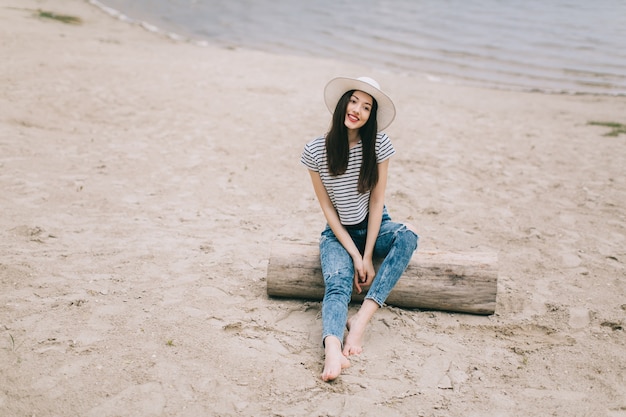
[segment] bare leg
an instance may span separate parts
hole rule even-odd
[[[335,379],[340,375],[342,370],[350,366],[350,362],[348,360],[343,354],[341,350],[341,342],[336,336],[327,336],[324,341],[325,349],[325,360],[324,369],[321,376],[322,380],[328,382]]]
[[[347,327],[349,331],[344,344],[343,355],[347,356],[354,355],[359,355],[362,351],[362,339],[367,325],[374,314],[380,307],[376,302],[370,299],[365,299],[358,312],[348,320]]]

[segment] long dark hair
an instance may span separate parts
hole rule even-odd
[[[347,129],[345,125],[345,118],[347,107],[351,97],[355,90],[350,90],[343,95],[338,101],[333,115],[330,129],[325,138],[328,166],[331,175],[339,175],[345,173],[348,165],[349,147]],[[375,150],[377,134],[377,103],[374,98],[368,121],[359,129],[362,145],[362,163],[360,169],[358,184],[358,192],[363,193],[372,190],[378,181],[378,174],[376,154]]]

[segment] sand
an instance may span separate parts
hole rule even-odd
[[[626,97],[542,94],[478,89],[432,82],[421,74],[403,75],[331,60],[196,45],[157,34],[113,18],[87,2],[76,0],[0,0],[0,416],[626,416],[626,135],[605,136],[609,129],[587,123],[596,120],[626,123]],[[303,144],[325,131],[330,119],[320,93],[327,80],[338,75],[375,77],[396,101],[399,117],[387,130],[398,152],[391,161],[386,204],[395,220],[408,220],[420,229],[420,250],[495,251],[499,260],[497,312],[489,316],[385,307],[375,316],[366,336],[364,353],[333,384],[320,381],[323,358],[319,301],[267,298],[266,289],[267,266],[273,241],[316,242],[324,223],[306,171],[298,162]],[[37,9],[81,17],[83,24],[73,25],[34,16]]]

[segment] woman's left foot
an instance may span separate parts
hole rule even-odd
[[[359,313],[357,313],[347,321],[348,334],[345,339],[343,351],[343,356],[358,355],[362,354],[362,341],[365,329],[369,320],[363,320],[359,318]]]

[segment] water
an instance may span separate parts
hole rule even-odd
[[[272,52],[336,58],[354,62],[366,62],[371,66],[398,73],[422,74],[434,80],[509,89],[554,92],[626,95],[626,0],[439,0],[270,0],[99,0],[135,20],[145,21],[165,31],[179,34],[195,41],[203,41],[224,46],[253,48]]]

